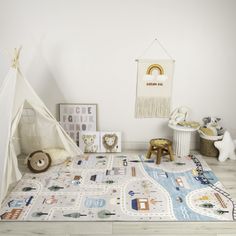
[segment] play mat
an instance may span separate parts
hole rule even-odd
[[[3,203],[0,212],[1,220],[36,221],[231,221],[236,219],[235,203],[200,155],[192,155],[184,157],[175,157],[175,161],[171,162],[163,156],[161,165],[156,165],[154,160],[148,160],[142,155],[132,155],[92,154],[90,155],[82,155],[64,164],[52,167],[48,171],[38,174],[26,173]]]

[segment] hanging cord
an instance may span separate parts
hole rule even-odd
[[[169,58],[174,61],[174,60],[171,55],[170,55],[166,49],[156,37],[155,41],[157,41],[160,46]]]
[[[138,58],[139,58],[143,57],[152,46],[156,43],[158,43],[161,48],[170,59],[174,61],[174,60],[171,56],[166,49],[156,37],[150,44],[143,52]],[[138,59],[135,60],[138,61]]]
[[[145,55],[150,48],[155,44],[156,40],[155,38],[149,45],[138,58],[140,58]]]

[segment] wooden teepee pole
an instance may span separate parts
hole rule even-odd
[[[19,49],[15,48],[14,51],[14,55],[12,61],[12,67],[16,69],[19,67],[19,58],[22,47],[17,48]]]

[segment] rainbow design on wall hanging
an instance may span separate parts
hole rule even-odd
[[[146,72],[147,75],[151,75],[154,69],[155,70],[159,70],[161,76],[162,75],[164,74],[164,70],[162,66],[158,64],[151,64],[148,68]]]

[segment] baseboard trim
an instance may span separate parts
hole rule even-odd
[[[122,149],[125,150],[146,150],[148,147],[148,143],[150,142],[137,142],[133,141],[135,142],[122,142]]]
[[[145,142],[146,141],[124,141],[126,142],[122,142],[122,150],[147,150],[149,146],[149,141]],[[192,137],[190,146],[191,150],[198,150],[199,148],[199,139],[196,137]],[[170,140],[172,140],[171,137]]]

